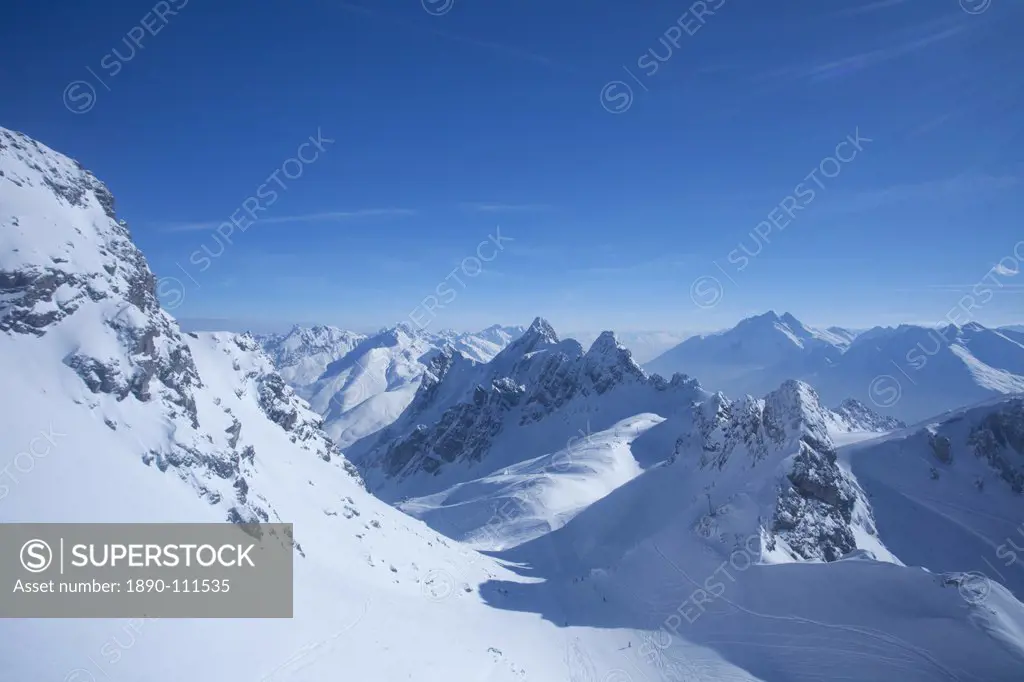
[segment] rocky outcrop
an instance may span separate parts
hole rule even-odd
[[[368,460],[381,468],[390,477],[404,477],[420,471],[434,473],[444,466],[461,461],[472,463],[483,460],[495,438],[508,427],[521,427],[541,422],[572,404],[585,405],[627,387],[641,387],[651,395],[671,390],[683,392],[700,390],[698,385],[680,376],[667,383],[662,377],[648,377],[633,360],[628,349],[618,343],[611,331],[601,335],[586,353],[575,340],[561,340],[549,322],[538,317],[526,331],[486,365],[475,365],[452,347],[445,347],[430,361],[414,401],[400,419],[380,434]]]
[[[880,432],[891,431],[902,428],[906,428],[906,424],[902,421],[893,417],[880,415],[860,401],[852,398],[843,401],[838,407],[831,411],[840,418],[845,425],[847,430],[854,431]]]
[[[968,438],[968,443],[975,455],[983,460],[1018,494],[1024,492],[1024,399],[1015,399],[1006,403],[1000,410],[989,413],[972,429]]]
[[[764,530],[769,547],[774,548],[782,541],[794,559],[834,561],[856,548],[854,532],[854,506],[864,497],[854,481],[839,467],[834,445],[828,432],[828,426],[837,423],[837,415],[823,408],[816,393],[805,382],[789,381],[763,398],[746,397],[732,401],[719,392],[696,407],[694,425],[697,438],[685,436],[678,441],[674,461],[699,450],[699,470],[715,473],[709,478],[708,491],[716,489],[716,476],[740,476],[745,481],[773,480],[774,472],[781,468],[783,475],[774,485],[775,504]]]
[[[854,506],[860,493],[856,485],[837,465],[835,452],[828,443],[810,442],[806,437],[799,442],[799,451],[793,459],[787,478],[789,485],[783,487],[780,492],[772,528],[801,558],[834,561],[856,548],[856,542],[852,528]]]
[[[53,347],[70,347],[62,361],[95,399],[88,407],[93,416],[114,429],[118,422],[105,414],[103,405],[136,400],[166,430],[166,441],[154,437],[148,445],[139,441],[141,462],[177,475],[212,505],[223,506],[227,519],[268,521],[275,513],[248,482],[258,463],[256,444],[246,441],[246,422],[224,407],[201,414],[198,397],[209,389],[201,379],[191,345],[199,336],[183,337],[176,322],[159,306],[155,278],[143,256],[133,242],[126,223],[116,219],[113,196],[97,178],[70,159],[18,133],[0,128],[0,333],[32,337],[45,345],[52,334],[63,342]],[[294,443],[327,461],[335,460],[354,474],[321,429],[321,418],[309,410],[279,376],[254,339],[247,335],[226,335],[221,349],[231,357],[223,371],[238,371],[239,393],[251,392],[261,412]],[[205,394],[204,404],[220,406],[221,400]]]
[[[946,436],[930,433],[929,436],[929,443],[932,452],[937,460],[944,464],[950,464],[952,461],[952,445],[950,439]]]

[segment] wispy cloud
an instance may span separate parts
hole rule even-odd
[[[370,208],[345,211],[336,211],[287,216],[260,217],[254,224],[264,225],[269,224],[328,222],[339,222],[369,218],[413,216],[417,214],[417,210],[400,208]],[[226,222],[230,222],[230,218],[226,217],[219,220],[192,222],[184,222],[165,225],[162,231],[169,232],[179,232],[209,230],[213,229]]]
[[[882,65],[951,39],[974,27],[968,22],[963,22],[957,12],[913,26],[890,32],[880,47],[860,51],[826,61],[804,61],[794,66],[784,68],[765,75],[765,79],[784,78],[809,79],[813,82],[826,80],[851,74],[872,67]],[[893,5],[876,3],[851,10],[860,13],[881,9]]]
[[[865,4],[850,8],[840,10],[835,13],[836,16],[851,16],[869,13],[883,10],[909,2],[909,0],[875,0]]]
[[[843,213],[867,211],[897,204],[908,204],[916,202],[956,201],[965,202],[985,200],[1002,191],[1020,187],[1024,182],[1020,177],[1009,175],[994,175],[974,173],[968,173],[945,179],[895,185],[886,188],[836,195],[836,200],[829,210]]]
[[[469,211],[493,213],[504,212],[538,212],[551,210],[552,206],[544,204],[519,204],[478,202],[476,203],[464,203],[460,204],[460,208]]]
[[[935,291],[970,292],[979,286],[979,283],[971,284],[928,284],[924,285],[920,288],[916,288],[897,289],[897,291],[910,292],[926,290]],[[1016,284],[1001,282],[996,284],[986,281],[985,286],[995,293],[1005,292],[1006,293],[1024,293],[1024,284]],[[997,266],[991,271],[1002,276],[1012,276],[1016,274],[1013,270],[1006,272],[998,272],[1001,266]]]
[[[692,266],[700,260],[696,254],[671,254],[630,263],[619,263],[604,265],[592,265],[569,269],[568,272],[579,275],[606,276],[621,276],[635,274],[661,274],[685,269]]]
[[[814,80],[823,80],[839,76],[884,63],[911,53],[959,34],[964,30],[963,26],[954,26],[925,36],[886,47],[862,52],[807,68],[805,75]]]
[[[577,73],[574,68],[551,59],[545,56],[516,47],[489,41],[480,40],[425,26],[421,23],[415,24],[391,14],[376,11],[364,6],[348,2],[339,2],[338,5],[344,10],[388,22],[395,26],[401,26],[407,29],[430,34],[451,41],[480,48],[499,55],[522,61],[542,65],[557,70],[569,73]]]

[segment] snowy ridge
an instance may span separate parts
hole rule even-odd
[[[586,353],[575,340],[561,340],[548,322],[538,317],[526,332],[488,363],[479,366],[453,350],[438,355],[405,413],[389,427],[373,437],[350,448],[376,493],[393,499],[439,492],[445,485],[469,480],[478,464],[489,470],[560,450],[579,429],[604,430],[619,421],[640,412],[671,413],[704,395],[698,384],[678,375],[671,381],[647,377],[611,332],[601,335]]]

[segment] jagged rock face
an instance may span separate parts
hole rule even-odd
[[[201,339],[194,334],[184,339],[175,321],[160,308],[155,289],[155,278],[124,223],[116,219],[112,194],[95,176],[70,159],[18,133],[0,128],[0,333],[35,339],[40,352],[63,352],[63,364],[77,375],[93,398],[85,401],[91,415],[117,430],[117,421],[104,413],[106,404],[135,400],[147,407],[146,414],[167,425],[168,438],[160,443],[139,444],[142,463],[176,473],[211,504],[221,506],[231,520],[269,520],[275,512],[247,482],[247,475],[258,463],[257,443],[247,442],[247,423],[206,393],[193,351]],[[229,335],[216,340],[234,363],[216,369],[239,373],[237,395],[244,395],[249,386],[263,416],[289,435],[291,441],[329,462],[338,451],[320,429],[320,417],[309,410],[284,382],[252,337]],[[351,467],[338,456],[340,466]]]
[[[669,390],[687,391],[700,390],[694,383],[678,376],[671,382],[647,377],[631,358],[630,352],[609,333],[602,334],[587,353],[573,340],[561,341],[549,323],[538,317],[528,330],[486,365],[476,366],[451,347],[445,348],[431,360],[417,394],[404,415],[393,426],[381,433],[371,459],[390,477],[404,477],[420,471],[435,473],[443,466],[459,461],[478,462],[484,459],[495,438],[510,426],[520,427],[542,421],[571,404],[584,404],[629,386],[643,386],[652,394]]]
[[[936,434],[929,434],[929,444],[935,457],[943,464],[950,464],[952,461],[952,444],[948,437]]]
[[[859,497],[868,506],[853,479],[838,466],[835,448],[825,424],[832,415],[821,406],[816,392],[807,384],[791,380],[766,398],[766,412],[776,427],[776,443],[796,433],[798,450],[791,460],[786,478],[781,484],[772,529],[801,559],[837,560],[857,547],[851,525],[854,506]]]
[[[842,418],[849,426],[850,430],[857,430],[877,432],[888,431],[905,428],[906,424],[902,421],[893,417],[880,415],[856,399],[850,398],[843,401],[833,412]]]
[[[766,529],[769,549],[773,549],[781,539],[794,558],[836,560],[857,547],[852,527],[854,507],[859,498],[867,504],[853,480],[838,466],[835,448],[826,425],[840,423],[837,415],[821,407],[817,394],[806,383],[791,381],[761,399],[746,397],[732,402],[719,392],[695,408],[694,434],[678,441],[673,462],[699,450],[699,469],[709,474],[709,489],[715,489],[717,476],[728,476],[728,470],[741,472],[738,480],[753,481],[763,477],[770,481],[774,470],[781,464],[785,475],[775,483],[776,502]]]
[[[835,452],[827,443],[812,443],[802,439],[787,478],[790,485],[784,486],[780,493],[772,528],[801,558],[835,561],[856,548],[856,542],[851,525],[854,507],[860,493],[855,484],[837,465]]]
[[[1017,399],[1009,402],[1003,409],[986,415],[979,424],[971,430],[968,441],[975,455],[987,462],[1012,489],[1016,493],[1024,492],[1024,400]]]
[[[0,182],[0,192],[7,215],[0,215],[4,225],[0,238],[0,331],[39,336],[88,305],[102,312],[103,322],[119,338],[122,353],[115,355],[84,343],[64,359],[93,392],[110,393],[122,400],[130,395],[147,402],[155,391],[164,396],[194,423],[196,418],[192,389],[201,385],[193,361],[171,318],[160,309],[155,290],[155,279],[140,251],[135,246],[125,223],[116,221],[112,194],[96,177],[73,161],[20,134],[0,129],[0,164],[4,170]]]
[[[696,425],[701,437],[701,467],[711,466],[720,470],[725,467],[735,449],[741,446],[750,456],[749,466],[753,466],[770,454],[802,437],[809,443],[830,443],[825,424],[825,415],[813,390],[805,384],[793,380],[761,399],[746,397],[732,402],[720,392],[704,403],[698,411]]]

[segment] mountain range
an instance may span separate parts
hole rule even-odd
[[[683,374],[651,375],[610,331],[584,348],[539,317],[525,330],[438,339],[401,325],[364,338],[325,327],[273,338],[231,333],[184,333],[157,299],[155,278],[106,186],[77,162],[19,133],[0,128],[0,371],[7,381],[0,433],[0,523],[285,521],[295,524],[293,619],[3,619],[0,623],[2,675],[11,679],[310,682],[327,679],[520,682],[907,680],[1018,680],[1024,665],[1024,589],[1016,554],[1024,484],[1024,399],[991,391],[984,402],[905,426],[852,394],[834,400],[810,381],[789,375],[750,397]],[[818,357],[869,372],[893,352],[889,329],[845,337],[841,330],[811,331],[787,315],[741,325],[737,380],[757,378],[755,367],[812,367]],[[956,371],[951,388],[1013,386],[1015,340],[1003,333],[965,324],[917,372]],[[728,359],[711,344],[697,344],[707,361]]]
[[[989,329],[973,321],[963,325],[877,327],[857,333],[838,328],[818,329],[804,324],[787,312],[781,316],[773,311],[744,320],[729,330],[690,338],[645,365],[648,371],[665,375],[684,370],[706,385],[731,395],[761,394],[789,378],[799,379],[813,386],[826,402],[834,403],[848,397],[857,399],[886,414],[908,422],[915,422],[942,412],[973,404],[995,396],[1024,392],[1024,338],[1013,329]]]
[[[325,418],[324,429],[343,447],[374,433],[394,420],[408,405],[431,358],[443,348],[452,348],[474,361],[487,362],[523,332],[523,328],[494,325],[477,333],[459,333],[447,330],[435,334],[419,330],[408,324],[400,324],[371,335],[362,335],[328,326],[296,327],[284,334],[255,335],[256,339],[270,356],[286,381]]]

